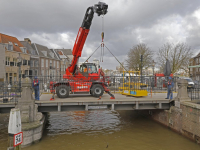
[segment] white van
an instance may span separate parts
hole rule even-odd
[[[188,84],[187,88],[194,88],[195,86],[193,80],[190,78],[182,78],[188,81]]]

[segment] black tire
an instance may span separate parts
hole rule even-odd
[[[56,87],[56,93],[59,98],[67,98],[69,95],[69,86],[65,85],[58,85],[60,86]]]
[[[98,84],[94,84],[96,85],[93,85],[91,92],[94,97],[98,97],[102,96],[104,92],[104,87],[103,89],[102,85]]]

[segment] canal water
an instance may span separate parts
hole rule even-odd
[[[113,112],[105,110],[106,111],[91,111],[87,112],[83,111],[72,112],[50,113],[48,117],[48,121],[44,131],[44,135],[41,141],[28,147],[22,148],[25,150],[101,150],[105,149],[112,150],[196,150],[200,149],[200,146],[165,127],[143,116],[139,115],[137,111],[115,111]],[[7,149],[7,129],[8,115],[0,115],[0,150]]]

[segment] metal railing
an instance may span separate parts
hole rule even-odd
[[[21,97],[21,88],[19,82],[0,82],[0,103],[17,103],[19,98]]]
[[[192,100],[200,100],[200,81],[196,81],[195,80],[194,85],[188,85],[187,89],[188,95],[191,99]]]
[[[147,92],[167,92],[167,77],[144,76],[143,77],[139,76],[107,76],[103,77],[93,76],[94,77],[88,79],[88,75],[80,77],[75,77],[71,76],[69,77],[65,76],[65,80],[62,76],[38,76],[38,80],[40,81],[40,93],[50,93],[51,91],[50,82],[62,84],[66,85],[67,83],[70,88],[70,92],[73,93],[73,91],[77,91],[84,92],[88,92],[88,87],[89,89],[92,85],[101,81],[105,81],[105,84],[108,89],[113,93],[121,92],[123,90],[121,89],[130,90],[147,90]],[[22,83],[16,82],[0,82],[0,103],[8,103],[12,102],[17,103],[19,98],[21,97],[22,88],[21,87]],[[199,95],[198,96],[197,97],[197,93],[199,94],[199,90],[200,88],[197,88],[191,92],[192,99],[199,98]],[[173,79],[174,83],[174,87],[173,90],[177,92],[177,79],[175,76]],[[28,78],[30,78],[32,83],[33,83],[34,77],[32,76],[28,76]],[[193,93],[196,92],[195,94]]]
[[[105,76],[104,79],[107,85],[111,92],[119,92],[122,87],[126,88],[127,89],[135,89],[139,90],[146,89],[149,93],[150,91],[155,92],[165,92],[167,91],[167,87],[168,77],[164,77],[146,76],[142,76],[144,77],[138,76]],[[38,76],[38,80],[40,81],[40,90],[42,90],[45,92],[50,92],[50,83],[51,81],[56,82],[54,83],[60,82],[60,84],[65,84],[69,82],[76,82],[76,84],[85,82],[84,85],[88,85],[92,84],[89,82],[95,82],[95,76],[93,76],[93,78],[88,79],[87,77],[89,76],[85,75],[85,79],[84,77],[72,77],[74,76],[66,77],[64,80],[62,76]],[[175,91],[176,92],[178,88],[177,85],[177,77],[173,77],[174,86],[173,91]],[[75,88],[72,83],[70,86],[73,90]],[[30,77],[33,82],[34,78],[35,77]],[[99,80],[104,78],[102,77],[100,77]],[[136,85],[134,86],[133,87],[133,82]],[[96,79],[98,78],[97,76]]]

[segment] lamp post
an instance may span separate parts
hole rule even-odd
[[[22,57],[20,56],[20,52],[19,55],[17,59],[19,67],[19,87],[21,87],[21,67]]]
[[[153,90],[155,85],[155,80],[154,71],[155,63],[153,59],[152,63],[153,75],[153,85],[152,83]]]
[[[155,63],[153,59],[152,63],[153,75],[154,77],[154,71]]]

